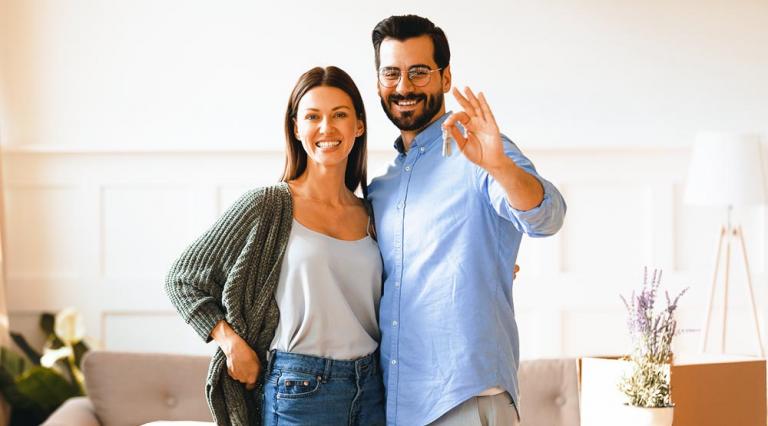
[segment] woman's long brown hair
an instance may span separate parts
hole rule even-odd
[[[295,137],[294,126],[299,102],[306,93],[316,87],[322,86],[333,87],[343,90],[351,99],[358,119],[362,121],[364,126],[363,133],[356,138],[352,149],[348,157],[345,175],[345,186],[354,193],[360,185],[364,197],[367,196],[367,127],[366,116],[363,101],[358,89],[349,75],[338,67],[330,66],[324,68],[320,67],[314,67],[300,76],[290,96],[285,115],[285,124],[286,152],[284,172],[281,181],[286,182],[297,178],[303,174],[307,165],[307,154],[299,140]]]

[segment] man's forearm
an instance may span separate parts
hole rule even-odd
[[[537,178],[530,174],[520,167],[516,165],[512,159],[506,157],[497,165],[487,169],[488,173],[498,182],[505,191],[507,200],[512,207],[517,210],[524,211],[532,209],[540,205],[544,196],[544,191],[543,187]]]

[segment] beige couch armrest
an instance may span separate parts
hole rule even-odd
[[[96,416],[92,405],[90,401],[87,397],[77,397],[69,399],[56,410],[41,426],[68,426],[72,425],[85,426],[99,426],[100,424]]]

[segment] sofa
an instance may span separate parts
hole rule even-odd
[[[209,358],[204,356],[113,352],[107,351],[93,351],[82,361],[88,397],[70,398],[45,421],[44,426],[134,426],[154,422],[156,426],[172,421],[182,421],[173,425],[178,426],[201,425],[212,421],[204,396],[204,386]],[[519,372],[521,395],[520,408],[523,426],[572,426],[579,424],[578,359],[538,359],[522,361]]]

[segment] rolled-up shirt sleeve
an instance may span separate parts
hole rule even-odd
[[[537,172],[532,162],[524,156],[517,146],[505,136],[502,135],[505,154],[514,161],[517,165],[536,178],[542,185],[544,192],[543,199],[539,205],[531,209],[523,211],[513,208],[509,203],[505,189],[484,169],[477,167],[479,189],[485,194],[492,208],[500,217],[513,223],[518,231],[532,237],[542,237],[554,235],[562,226],[566,210],[566,204],[558,189],[550,182],[540,176]]]

